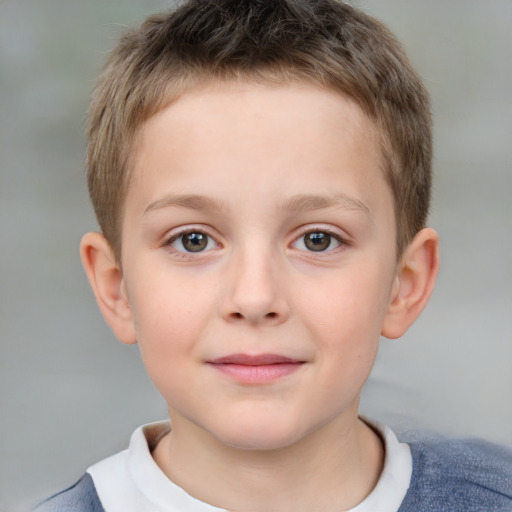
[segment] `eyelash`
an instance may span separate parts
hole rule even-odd
[[[191,258],[195,253],[199,254],[207,252],[212,249],[212,247],[208,248],[212,241],[218,248],[219,244],[216,241],[213,236],[209,235],[203,228],[192,228],[194,227],[184,229],[170,236],[164,244],[164,246],[168,248],[176,255],[183,258]],[[207,243],[206,250],[193,251],[181,250],[173,246],[174,243],[189,234],[197,234],[205,236],[207,239],[206,243]]]
[[[213,242],[218,248],[220,244],[209,234],[203,228],[187,228],[172,235],[164,244],[167,247],[175,254],[183,258],[190,258],[196,253],[201,254],[211,251],[213,247],[208,247]],[[326,254],[334,252],[345,246],[349,245],[349,242],[337,233],[325,227],[315,227],[303,232],[297,237],[293,241],[290,245],[292,247],[300,241],[305,239],[306,236],[315,233],[321,233],[330,236],[329,245],[326,249],[315,251],[316,250],[300,249],[300,250],[311,255],[319,255]],[[196,251],[181,250],[173,247],[174,243],[189,234],[197,234],[207,236],[206,248]],[[339,244],[331,250],[330,246],[333,239]]]
[[[319,256],[336,252],[340,250],[344,247],[349,245],[349,242],[337,233],[332,230],[328,228],[322,227],[314,227],[308,229],[300,234],[297,238],[295,238],[291,245],[293,246],[295,244],[300,240],[304,240],[307,235],[315,233],[320,233],[325,234],[331,237],[330,246],[333,239],[339,244],[337,246],[331,249],[329,247],[323,250],[316,251],[312,250],[302,249],[301,250],[309,254],[307,255]]]

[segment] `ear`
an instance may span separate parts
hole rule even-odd
[[[381,333],[385,337],[393,339],[401,337],[418,317],[426,305],[431,295],[439,269],[439,241],[437,233],[433,229],[425,228],[419,231],[402,255],[395,280],[390,303],[384,321]]]
[[[110,244],[100,233],[91,232],[84,235],[81,241],[80,248],[81,257],[84,268],[100,309],[106,321],[120,341],[127,344],[131,344],[137,341],[133,319],[121,269],[114,256]]]

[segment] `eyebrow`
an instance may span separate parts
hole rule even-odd
[[[300,194],[290,198],[282,207],[285,210],[292,211],[297,213],[317,210],[326,208],[335,207],[358,210],[368,215],[371,213],[367,205],[355,198],[345,194],[337,194],[325,196],[323,195]]]
[[[224,203],[222,201],[209,197],[201,195],[191,194],[177,195],[171,194],[150,203],[145,209],[144,214],[160,209],[174,206],[197,210],[221,210],[225,209]]]
[[[281,210],[299,213],[318,210],[331,207],[357,210],[369,215],[371,211],[364,203],[357,199],[345,194],[325,195],[303,194],[298,194],[290,198],[281,206]],[[226,209],[224,202],[220,200],[203,195],[189,194],[177,195],[171,194],[150,203],[144,210],[144,214],[157,210],[169,207],[182,207],[195,210],[208,210],[221,211]]]

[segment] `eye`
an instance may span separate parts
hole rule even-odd
[[[343,243],[340,238],[326,231],[317,230],[306,233],[296,240],[293,245],[297,249],[315,252],[323,252],[335,249]]]
[[[192,253],[202,252],[213,249],[217,246],[216,242],[208,235],[206,233],[199,231],[189,231],[187,232],[178,234],[170,240],[170,246],[179,252]]]

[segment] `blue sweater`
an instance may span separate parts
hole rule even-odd
[[[458,441],[439,439],[410,443],[413,464],[413,468],[410,486],[398,512],[512,512],[512,451],[500,446],[480,440]],[[105,512],[98,497],[91,476],[86,474],[73,486],[49,499],[37,508],[37,512]]]
[[[463,441],[443,440],[439,439],[426,442],[410,443],[413,465],[413,469],[410,487],[400,507],[398,512],[512,512],[512,451],[500,446],[480,440]]]

